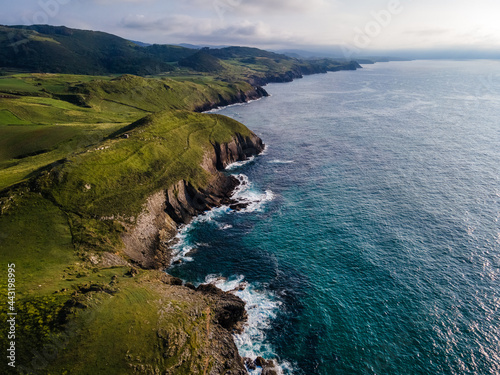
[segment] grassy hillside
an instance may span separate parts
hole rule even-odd
[[[148,74],[152,71],[170,71],[174,69],[168,62],[177,60],[180,56],[184,57],[197,51],[176,47],[159,49],[154,47],[143,48],[125,39],[107,33],[43,25],[0,27],[0,66],[6,68],[21,69],[26,71],[37,72],[86,74]]]
[[[12,69],[33,72],[85,74],[127,74],[155,76],[166,75],[174,77],[196,74],[215,76],[220,79],[236,81],[245,81],[261,85],[271,82],[289,81],[303,75],[345,69],[354,69],[360,66],[347,62],[338,62],[330,59],[314,60],[300,60],[283,55],[254,48],[244,47],[230,47],[218,49],[208,49],[196,50],[172,45],[154,45],[142,47],[133,42],[107,33],[73,29],[62,26],[35,25],[31,26],[0,26],[0,68],[8,71]]]
[[[83,151],[105,139],[111,133],[151,113],[167,110],[195,110],[208,103],[213,103],[237,101],[240,94],[254,89],[246,82],[229,83],[217,81],[207,76],[185,80],[165,78],[159,79],[148,79],[129,75],[117,77],[40,74],[18,74],[9,76],[0,77],[0,190],[31,177],[38,170],[65,157],[69,154]]]
[[[106,217],[137,217],[147,197],[155,192],[172,185],[181,180],[185,180],[195,187],[202,187],[208,182],[209,176],[201,167],[204,154],[214,148],[211,144],[229,142],[234,134],[250,135],[249,130],[235,121],[219,115],[198,114],[185,111],[166,111],[151,115],[132,124],[126,131],[128,138],[123,138],[118,135],[102,142],[95,148],[89,149],[85,152],[74,154],[67,158],[65,162],[50,172],[43,173],[37,182],[43,194],[50,197],[57,205],[78,216],[80,228],[94,237],[90,243],[96,239],[93,232],[96,225],[109,227],[118,234],[122,228],[114,220],[97,222],[93,218]],[[104,244],[110,237],[100,240]]]
[[[150,46],[144,47],[146,53],[150,54],[163,61],[171,63],[177,62],[194,54],[198,51],[196,50],[187,48],[179,46],[173,45],[165,45],[155,44]]]
[[[243,93],[255,89],[246,82],[220,82],[208,75],[170,78],[143,78],[136,76],[99,76],[24,73],[0,76],[0,261],[4,264],[16,262],[16,307],[18,314],[16,337],[17,363],[22,365],[20,372],[47,374],[92,374],[104,372],[112,374],[169,372],[184,374],[208,372],[218,366],[237,367],[236,352],[223,352],[231,346],[220,347],[224,333],[216,321],[216,300],[188,288],[170,284],[170,279],[164,273],[149,271],[132,271],[123,250],[122,235],[138,216],[148,196],[183,179],[197,188],[210,178],[201,166],[205,152],[213,149],[212,143],[226,143],[236,134],[249,135],[250,131],[240,123],[225,117],[191,112],[206,104],[238,100]],[[5,322],[7,307],[5,298],[0,305],[0,319]],[[7,338],[2,334],[0,347],[7,348]],[[5,360],[0,369],[2,373],[16,373],[5,367]],[[6,284],[2,281],[0,291],[6,296]]]
[[[224,69],[219,59],[203,51],[200,51],[195,54],[187,57],[179,61],[179,65],[182,66],[188,67],[196,71],[202,72],[213,73],[220,73]]]
[[[129,274],[130,266],[126,266],[120,235],[124,230],[123,221],[133,222],[148,196],[182,179],[196,186],[201,186],[208,177],[201,165],[205,151],[212,148],[212,143],[228,142],[234,134],[249,135],[249,130],[235,121],[222,116],[179,111],[166,111],[147,116],[95,145],[67,155],[64,161],[34,175],[29,182],[3,191],[0,197],[0,225],[2,238],[0,260],[4,264],[15,262],[17,272],[17,310],[20,316],[17,328],[17,360],[33,369],[34,353],[42,353],[41,374],[70,372],[74,374],[113,373],[149,373],[170,369],[176,373],[200,373],[228,359],[217,358],[215,338],[209,333],[213,318],[214,302],[186,288],[172,289],[158,280],[165,274],[142,270],[134,279]],[[52,347],[55,343],[64,342],[53,358],[44,354],[43,348]],[[1,320],[7,320],[5,298],[1,307]],[[2,347],[6,347],[6,336],[1,336]],[[0,288],[5,295],[7,286],[2,284]],[[128,137],[120,137],[125,130]]]

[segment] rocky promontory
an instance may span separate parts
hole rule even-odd
[[[245,160],[262,152],[264,147],[261,139],[253,133],[245,136],[236,133],[228,143],[212,142],[212,148],[205,152],[201,166],[210,176],[204,186],[196,187],[190,182],[183,179],[149,196],[135,224],[123,236],[123,241],[125,245],[125,253],[133,262],[146,269],[161,269],[169,266],[171,259],[171,251],[170,247],[180,224],[187,224],[196,216],[215,207],[236,203],[231,198],[231,194],[238,185],[238,181],[233,177],[224,173],[224,168],[233,162]]]
[[[223,171],[226,166],[259,153],[265,148],[260,138],[240,123],[224,116],[183,111],[165,111],[146,116],[114,133],[95,146],[74,154],[47,167],[26,183],[4,192],[0,199],[0,223],[7,233],[23,233],[24,249],[35,252],[36,257],[26,261],[50,266],[34,268],[26,276],[37,280],[36,294],[32,290],[23,291],[19,314],[39,316],[36,321],[26,320],[19,325],[19,358],[24,362],[23,373],[60,373],[187,374],[246,374],[246,369],[233,340],[233,333],[241,331],[246,319],[245,303],[232,293],[224,292],[211,285],[202,285],[197,288],[165,273],[171,258],[171,246],[180,225],[187,223],[200,213],[223,204],[232,204],[231,195],[238,182]],[[2,246],[19,250],[19,236],[6,236]],[[43,357],[55,343],[63,348],[47,358]],[[34,216],[43,225],[30,225]],[[20,257],[18,266],[28,269]],[[28,282],[20,278],[20,286]]]

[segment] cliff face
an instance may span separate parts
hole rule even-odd
[[[167,267],[171,260],[171,251],[170,247],[174,238],[179,224],[187,224],[196,216],[212,208],[233,203],[231,199],[231,194],[239,182],[233,177],[227,175],[221,171],[231,163],[244,160],[251,156],[259,154],[264,148],[262,140],[254,134],[246,137],[236,133],[230,142],[220,144],[216,142],[212,144],[213,149],[206,152],[202,166],[204,170],[210,174],[211,178],[205,186],[197,188],[187,181],[181,180],[165,189],[150,196],[134,227],[129,227],[127,232],[123,236],[123,241],[125,245],[125,252],[128,257],[143,268],[150,269],[161,269]]]
[[[125,252],[130,259],[143,268],[150,269],[164,269],[171,263],[171,245],[177,231],[178,225],[188,223],[197,215],[214,207],[231,203],[231,194],[238,183],[234,177],[229,176],[222,171],[228,164],[246,159],[261,152],[264,148],[261,139],[251,132],[249,137],[236,133],[228,143],[212,143],[212,149],[207,151],[204,156],[202,167],[211,177],[205,186],[196,188],[186,180],[181,180],[169,187],[150,196],[134,227],[129,229],[123,237]],[[161,348],[167,357],[183,359],[189,366],[191,373],[198,373],[201,358],[212,358],[203,362],[204,374],[227,374],[242,375],[247,373],[243,360],[240,356],[232,337],[233,331],[240,331],[247,317],[244,301],[230,293],[222,291],[212,285],[201,285],[197,288],[182,285],[182,281],[165,274],[160,277],[165,284],[171,285],[169,291],[163,298],[167,299],[174,295],[188,305],[198,306],[191,308],[183,307],[188,321],[200,318],[199,311],[206,311],[206,323],[201,326],[205,331],[170,326],[163,324],[157,333]],[[209,334],[205,343],[193,352],[186,349],[186,344],[198,336],[203,337]],[[136,368],[137,372],[146,371],[152,372],[153,368],[141,366]],[[180,362],[169,369],[186,365]]]
[[[135,373],[152,372],[168,369],[166,373],[174,373],[183,367],[190,373],[200,373],[202,367],[205,374],[227,374],[242,375],[247,373],[244,363],[233,340],[232,333],[240,331],[247,318],[244,301],[230,293],[222,291],[212,285],[201,285],[196,288],[162,272],[158,272],[161,281],[169,286],[158,291],[161,295],[160,311],[165,308],[165,303],[174,297],[183,303],[183,326],[178,326],[167,323],[174,313],[165,310],[165,322],[158,322],[157,338],[159,343],[159,350],[168,361],[161,367],[155,367],[150,364],[138,364],[133,366]],[[211,177],[203,187],[196,187],[185,180],[181,180],[150,196],[134,226],[129,228],[122,238],[125,245],[125,253],[135,263],[145,269],[164,269],[171,263],[171,248],[179,225],[188,223],[196,216],[211,208],[225,204],[231,204],[231,194],[238,183],[236,179],[224,173],[223,169],[230,164],[258,154],[265,148],[259,137],[252,133],[246,136],[236,132],[230,141],[223,143],[212,143],[212,148],[206,151],[203,160],[202,167]],[[191,325],[200,319],[205,320],[203,324]],[[190,349],[192,345],[199,345],[194,349]],[[159,271],[140,271],[153,273]]]
[[[238,183],[236,179],[221,172],[225,167],[234,162],[238,161],[247,160],[251,156],[259,154],[264,148],[261,139],[254,134],[248,137],[244,137],[237,133],[230,142],[221,144],[217,143],[213,143],[213,150],[205,155],[205,159],[202,167],[213,176],[205,188],[196,189],[185,181],[180,181],[175,185],[168,189],[166,197],[166,213],[177,223],[188,223],[195,216],[214,207],[226,204],[231,204],[231,194]]]
[[[279,83],[290,82],[296,79],[302,78],[305,75],[320,74],[330,72],[345,70],[354,70],[362,68],[357,62],[353,61],[346,63],[340,63],[326,59],[304,62],[293,66],[290,70],[279,73],[273,73],[275,72],[268,73],[264,76],[260,76],[254,75],[249,78],[249,82],[254,85],[264,86],[269,83]]]
[[[245,91],[241,90],[237,91],[228,98],[224,98],[223,96],[219,94],[217,100],[206,101],[202,104],[197,106],[195,109],[196,112],[202,112],[221,107],[226,106],[233,104],[239,103],[243,103],[247,102],[251,100],[255,100],[260,98],[269,96],[266,90],[262,88],[259,84],[254,82],[250,82],[254,86],[250,89]]]

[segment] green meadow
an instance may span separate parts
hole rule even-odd
[[[210,177],[201,167],[204,153],[215,143],[228,142],[235,133],[249,135],[249,130],[240,123],[222,116],[192,112],[207,102],[230,101],[239,93],[253,88],[245,82],[219,82],[208,76],[181,78],[144,78],[136,76],[85,76],[54,74],[16,74],[0,77],[0,263],[16,263],[16,308],[19,314],[17,330],[18,363],[33,364],[33,353],[56,342],[65,342],[55,358],[42,365],[40,373],[67,373],[84,374],[101,373],[105,368],[112,373],[133,373],[130,366],[160,368],[176,367],[187,373],[205,364],[197,355],[202,351],[208,352],[208,343],[204,329],[209,318],[207,314],[192,318],[185,312],[203,310],[208,306],[198,299],[172,295],[155,278],[160,277],[152,271],[142,271],[134,278],[127,276],[130,266],[116,265],[98,266],[91,260],[106,251],[124,258],[120,236],[124,229],[120,221],[100,217],[137,217],[148,196],[183,179],[200,188]],[[166,332],[188,335],[189,339],[168,360],[163,358],[164,344],[162,340],[151,340],[151,334],[160,328]],[[166,301],[178,307],[165,317],[158,316],[159,301]],[[1,319],[7,319],[5,299],[1,307]],[[193,358],[185,364],[177,363],[179,356]],[[105,362],[100,355],[103,351],[109,358]],[[1,291],[6,294],[6,286],[2,281]],[[74,328],[68,340],[68,326]]]

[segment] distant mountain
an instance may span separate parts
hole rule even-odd
[[[166,45],[154,44],[144,48],[145,52],[150,54],[155,57],[163,61],[168,62],[176,62],[187,57],[197,53],[198,50],[194,49],[191,49],[175,45]]]
[[[211,75],[226,81],[245,81],[255,85],[263,85],[270,82],[284,82],[299,78],[305,74],[324,73],[328,71],[355,69],[360,67],[358,63],[321,58],[304,60],[252,47],[191,48],[175,45],[153,45],[124,39],[114,35],[102,32],[73,29],[62,26],[34,25],[32,26],[0,26],[0,68],[4,70],[14,70],[34,72],[98,75],[120,74],[153,75],[169,72],[183,76],[193,73]]]
[[[293,58],[309,60],[315,60],[327,58],[339,61],[347,61],[354,58],[358,63],[365,64],[372,64],[376,62],[401,61],[407,61],[409,58],[389,56],[384,53],[377,55],[357,55],[348,58],[344,57],[344,53],[340,47],[332,47],[328,50],[315,50],[289,49],[275,50],[274,52],[288,56]]]
[[[251,47],[241,47],[231,46],[233,47],[228,47],[216,49],[205,49],[205,51],[215,57],[223,59],[240,58],[269,58],[287,60],[290,58],[282,54],[279,54],[272,52]]]
[[[126,73],[142,75],[160,71],[170,71],[175,68],[168,62],[189,56],[197,51],[175,46],[164,46],[160,48],[154,46],[140,47],[135,43],[117,36],[103,32],[72,29],[62,26],[35,25],[31,26],[0,26],[0,66],[9,69],[19,69],[37,72],[86,74],[122,74]]]
[[[185,43],[181,43],[176,45],[192,49],[199,49],[206,48],[217,49],[229,47],[231,46],[227,45],[210,45],[206,44],[196,45]]]
[[[231,65],[231,69],[226,73],[229,75],[234,71],[240,71],[240,76],[245,76],[246,80],[254,84],[261,85],[271,82],[287,82],[308,74],[325,73],[329,71],[348,70],[354,70],[361,67],[357,62],[349,61],[339,61],[331,59],[325,59],[305,60],[293,58],[285,55],[250,47],[226,47],[228,48],[215,49],[203,48],[203,52],[219,59],[226,65]]]
[[[200,72],[213,73],[217,73],[225,70],[219,59],[205,52],[205,50],[200,50],[200,51],[181,60],[177,63],[181,66],[188,67],[196,71]]]
[[[135,44],[141,47],[145,47],[153,45],[152,44],[141,42],[140,41],[128,40]]]
[[[345,60],[344,54],[340,47],[332,47],[327,50],[321,50],[315,49],[313,50],[294,49],[288,49],[272,50],[274,52],[285,55],[290,57],[304,59],[312,59],[333,58],[339,60]]]
[[[330,54],[320,53],[309,51],[297,49],[282,49],[280,50],[273,50],[273,53],[274,52],[288,56],[293,58],[304,59],[310,59],[332,57]]]

